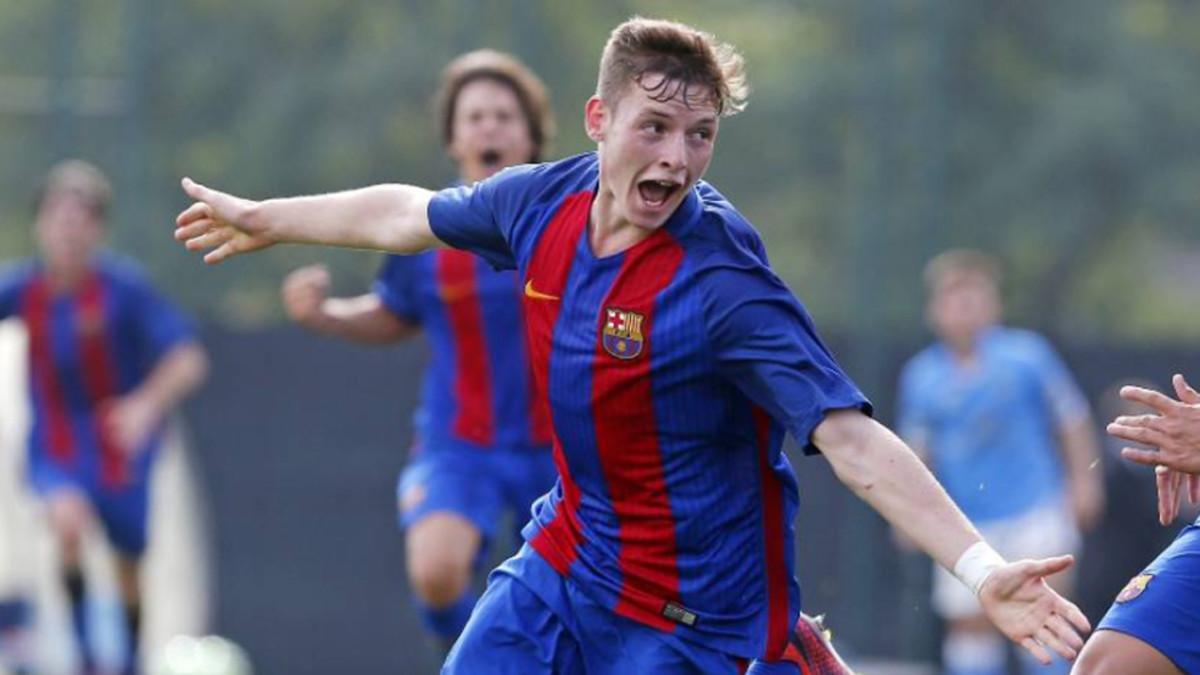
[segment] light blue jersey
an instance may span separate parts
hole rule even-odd
[[[1009,518],[1044,503],[1061,498],[1064,491],[1059,429],[1088,415],[1086,400],[1063,362],[1045,339],[1029,331],[995,327],[979,336],[975,361],[962,365],[946,345],[936,342],[908,361],[901,375],[898,430],[910,443],[927,451],[939,480],[970,519],[977,522]]]

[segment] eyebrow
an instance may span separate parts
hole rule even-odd
[[[658,109],[649,109],[642,113],[642,117],[653,117],[673,121],[677,119],[675,116]],[[709,125],[715,125],[717,120],[716,114],[705,117],[695,122],[689,124],[688,126]]]

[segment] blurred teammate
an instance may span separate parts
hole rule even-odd
[[[84,613],[84,581],[80,568],[80,543],[86,529],[100,523],[119,556],[119,579],[129,637],[129,673],[135,668],[141,604],[138,585],[138,560],[146,546],[148,478],[161,438],[164,420],[180,400],[203,380],[207,361],[187,322],[129,263],[100,251],[111,190],[99,169],[78,160],[58,164],[49,173],[38,199],[35,228],[38,256],[6,271],[0,279],[0,318],[19,316],[28,331],[29,392],[33,415],[28,457],[30,481],[43,502],[60,551],[62,579],[71,603],[81,657],[87,671],[94,669]]]
[[[408,574],[424,624],[448,649],[464,627],[477,598],[471,588],[472,575],[485,558],[484,546],[493,538],[502,512],[511,509],[518,528],[525,522],[531,504],[554,484],[555,473],[549,446],[550,428],[544,409],[536,410],[522,328],[520,281],[512,271],[495,271],[484,260],[465,251],[445,249],[408,257],[388,256],[371,293],[353,298],[328,298],[329,274],[322,265],[299,269],[284,281],[283,298],[290,317],[311,330],[362,343],[392,343],[411,337],[424,327],[433,357],[426,375],[422,405],[416,417],[417,444],[397,487],[401,526],[405,529]],[[554,131],[547,93],[536,76],[510,55],[484,49],[461,56],[446,67],[438,100],[444,142],[465,186],[485,179],[507,166],[536,161]]]
[[[1074,672],[1083,675],[1170,675],[1200,673],[1200,519],[1184,528],[1172,544],[1122,590],[1082,652]],[[1166,526],[1176,519],[1184,492],[1193,504],[1200,503],[1200,394],[1179,374],[1172,379],[1178,401],[1143,387],[1124,387],[1121,392],[1122,398],[1151,407],[1155,414],[1120,416],[1107,426],[1110,435],[1151,448],[1124,448],[1123,456],[1138,463],[1156,466],[1160,521]]]
[[[912,357],[901,374],[898,429],[909,444],[925,457],[951,497],[1004,557],[1019,559],[1076,551],[1080,544],[1079,528],[1091,528],[1103,508],[1102,471],[1093,471],[1098,455],[1090,408],[1071,375],[1047,341],[1032,332],[1002,327],[997,265],[990,257],[976,251],[954,250],[934,258],[924,271],[929,294],[927,318],[939,341]],[[948,622],[941,659],[949,675],[991,675],[1005,672],[1006,653],[1004,639],[992,628],[975,598],[946,571],[938,569],[933,580],[933,608]],[[1068,664],[1060,662],[1050,671],[1027,661],[1027,672],[1067,672]],[[1054,580],[1055,587],[1067,593],[1073,587],[1066,572]]]
[[[790,431],[809,452],[823,451],[840,479],[978,592],[989,615],[1006,634],[1049,662],[1048,649],[1073,657],[1087,622],[1075,607],[1050,590],[1041,579],[1072,564],[1069,557],[1007,564],[987,546],[904,443],[864,413],[870,406],[823,346],[802,306],[769,269],[762,242],[752,228],[713,187],[700,181],[711,160],[720,117],[742,109],[746,93],[741,56],[709,35],[680,24],[634,18],[615,29],[603,53],[597,94],[585,104],[585,127],[599,150],[558,162],[509,169],[477,185],[434,192],[407,185],[379,186],[324,196],[252,202],[184,181],[185,190],[198,201],[179,216],[176,237],[193,250],[212,246],[209,263],[285,241],[349,245],[411,253],[447,244],[477,252],[498,266],[519,269],[524,290],[526,327],[537,388],[549,396],[559,479],[552,491],[537,502],[522,550],[497,569],[443,669],[447,673],[738,673],[755,657],[768,672],[801,670],[782,661],[799,612],[800,592],[793,575],[792,521],[798,499],[794,474],[780,446]]]

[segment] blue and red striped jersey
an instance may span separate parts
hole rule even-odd
[[[587,237],[590,204],[598,185],[598,159],[591,153],[554,163],[511,168],[475,186],[447,189],[435,195],[427,211],[436,236],[450,245],[475,251],[499,267],[517,267],[522,282],[534,379],[550,404],[559,481],[536,505],[524,533],[531,546],[556,569],[619,614],[744,657],[780,657],[799,610],[800,594],[793,573],[793,518],[798,501],[795,477],[781,447],[787,429],[811,452],[810,433],[830,409],[871,407],[821,342],[804,307],[769,268],[761,238],[713,187],[700,183],[659,231],[621,254],[597,259]]]
[[[87,277],[70,293],[54,293],[38,261],[31,260],[16,264],[0,277],[0,319],[19,315],[28,331],[29,385],[32,413],[30,451],[46,457],[100,487],[115,488],[142,477],[161,439],[161,430],[152,436],[132,464],[103,427],[100,414],[104,405],[138,387],[168,349],[195,338],[189,320],[157,293],[131,263],[106,254],[97,257]]]
[[[493,270],[483,259],[463,251],[445,249],[412,256],[387,256],[372,289],[386,307],[401,320],[422,326],[430,343],[431,362],[424,379],[421,406],[416,415],[416,430],[422,446],[437,447],[453,442],[468,447],[545,448],[550,442],[549,419],[543,404],[538,404],[531,392],[531,373],[525,343],[519,283],[514,272]]]

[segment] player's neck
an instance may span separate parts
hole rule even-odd
[[[79,287],[88,274],[88,268],[64,267],[58,267],[47,265],[45,269],[45,277],[50,289],[53,294],[58,295],[71,293]]]
[[[639,227],[622,217],[617,208],[615,196],[611,192],[601,189],[594,199],[590,210],[588,234],[591,249],[596,258],[604,258],[624,252],[652,235],[654,230]]]

